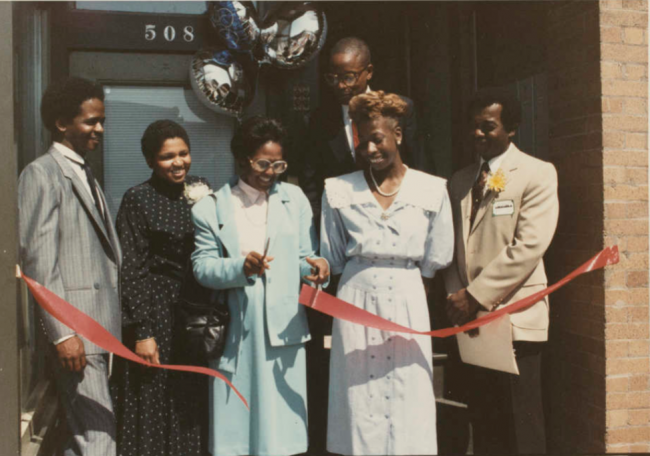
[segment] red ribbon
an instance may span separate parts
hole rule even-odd
[[[77,333],[96,345],[116,355],[136,363],[150,367],[197,373],[212,376],[225,382],[237,395],[247,408],[250,408],[245,398],[231,383],[227,378],[215,370],[198,366],[176,365],[159,365],[150,363],[144,360],[131,351],[96,321],[37,282],[20,272],[20,276],[25,282],[38,304],[51,315]]]
[[[529,307],[538,302],[543,298],[566,284],[578,276],[619,262],[619,252],[617,246],[606,248],[568,275],[556,283],[540,291],[509,305],[471,321],[460,327],[453,327],[424,332],[415,330],[392,322],[307,285],[303,285],[299,298],[301,304],[336,318],[379,330],[424,335],[440,338],[444,338],[485,325],[504,315]]]

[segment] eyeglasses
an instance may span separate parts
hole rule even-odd
[[[331,86],[335,86],[339,84],[339,81],[343,83],[346,86],[351,86],[355,84],[362,73],[368,69],[366,66],[365,68],[357,72],[347,72],[342,74],[330,73],[326,73],[324,76],[326,82]]]
[[[280,160],[278,161],[272,162],[266,159],[260,159],[255,161],[249,160],[251,164],[252,169],[259,172],[264,172],[271,168],[274,174],[281,174],[285,172],[288,167],[288,162]]]

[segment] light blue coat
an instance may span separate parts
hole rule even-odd
[[[195,228],[195,250],[192,256],[193,269],[196,280],[204,286],[215,289],[228,289],[228,303],[232,319],[243,320],[242,310],[246,301],[253,299],[250,290],[257,280],[265,280],[265,326],[271,346],[302,344],[310,339],[305,309],[298,301],[302,277],[311,274],[311,266],[306,262],[307,257],[315,258],[317,242],[312,220],[312,211],[308,200],[300,188],[291,184],[279,182],[274,184],[269,193],[267,236],[270,240],[268,255],[274,258],[264,276],[246,277],[243,269],[245,258],[241,254],[234,214],[234,198],[230,190],[240,179],[236,176],[214,195],[204,198],[192,208],[192,218]],[[220,361],[219,369],[235,373],[243,328],[238,324],[230,324],[225,352]]]

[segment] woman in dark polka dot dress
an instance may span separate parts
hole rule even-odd
[[[125,194],[118,213],[116,225],[123,251],[123,262],[121,287],[124,343],[144,359],[154,363],[169,364],[172,350],[173,306],[178,296],[183,274],[194,247],[191,206],[184,194],[185,184],[207,184],[204,179],[187,175],[191,164],[190,141],[184,128],[170,120],[160,120],[149,125],[142,138],[142,151],[153,172],[149,180],[128,190]],[[115,384],[113,388],[118,437],[118,454],[122,456],[192,456],[205,454],[200,429],[207,421],[207,383],[203,376],[149,368],[129,362],[116,360]]]

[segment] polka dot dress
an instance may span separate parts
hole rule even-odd
[[[183,359],[172,359],[173,327],[173,306],[178,296],[184,272],[194,247],[193,227],[191,219],[191,206],[183,195],[183,185],[171,184],[154,175],[151,179],[126,191],[118,213],[116,224],[123,252],[123,260],[121,288],[124,343],[133,350],[136,341],[154,337],[159,349],[160,363],[165,364],[182,364]],[[146,367],[116,358],[112,388],[118,435],[118,455],[123,456],[202,455],[202,429],[207,423],[207,381],[198,374],[180,373]],[[186,182],[190,184],[200,181],[207,183],[204,179],[188,175]]]

